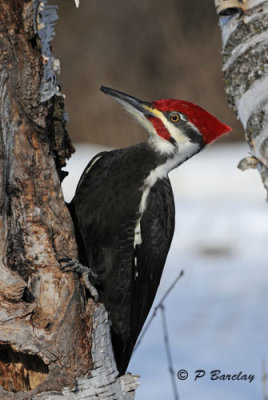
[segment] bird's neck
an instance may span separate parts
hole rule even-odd
[[[200,144],[189,142],[180,144],[178,148],[173,145],[173,151],[171,152],[169,146],[165,147],[163,146],[157,147],[148,142],[148,144],[152,152],[154,152],[157,160],[157,165],[156,169],[160,172],[161,170],[162,177],[167,176],[169,172],[183,163],[201,150]]]

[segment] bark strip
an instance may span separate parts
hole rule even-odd
[[[268,76],[268,1],[260,0],[246,0],[245,9],[231,9],[220,17],[220,24],[222,33],[223,49],[223,68],[225,87],[228,102],[243,125],[245,130],[246,139],[250,147],[251,157],[240,164],[242,169],[249,168],[256,166],[259,171],[266,190],[268,191]],[[219,6],[219,1],[215,0],[216,7]],[[252,156],[257,161],[252,163]]]

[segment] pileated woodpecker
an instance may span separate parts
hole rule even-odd
[[[204,146],[223,134],[232,131],[230,127],[222,123],[213,116],[198,106],[186,101],[168,99],[155,101],[150,103],[106,87],[101,87],[102,91],[117,100],[149,133],[148,141],[122,149],[104,152],[96,155],[89,163],[82,174],[70,207],[75,226],[80,255],[80,262],[91,268],[97,274],[91,281],[98,291],[100,301],[104,303],[108,311],[111,322],[112,341],[119,374],[124,373],[128,365],[135,343],[153,303],[173,236],[175,212],[173,194],[168,176],[169,172],[200,151]]]

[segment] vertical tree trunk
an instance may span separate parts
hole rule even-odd
[[[38,392],[38,398],[51,399],[60,397],[71,399],[87,398],[92,399],[100,398],[133,399],[137,378],[129,375],[118,378],[112,351],[107,314],[103,306],[87,299],[83,287],[74,275],[60,272],[58,259],[65,257],[77,258],[77,251],[71,218],[64,202],[60,182],[64,174],[61,170],[73,149],[65,129],[65,118],[63,96],[60,91],[55,74],[58,64],[50,52],[50,41],[53,35],[53,24],[57,18],[55,6],[47,6],[46,0],[0,0],[0,9],[0,207],[0,399],[34,399]]]
[[[248,157],[242,160],[238,166],[242,169],[257,167],[261,175],[265,187],[268,192],[268,47],[268,2],[263,0],[215,0],[216,9],[219,15],[222,34],[223,50],[223,67],[225,87],[228,102],[244,126],[246,138],[251,151],[252,157]]]

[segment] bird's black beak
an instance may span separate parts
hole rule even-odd
[[[125,93],[121,92],[117,90],[102,86],[101,86],[100,90],[106,94],[112,97],[122,105],[128,111],[135,116],[138,116],[134,114],[141,113],[145,116],[153,116],[155,115],[151,112],[153,108],[151,103],[144,101],[143,101]]]

